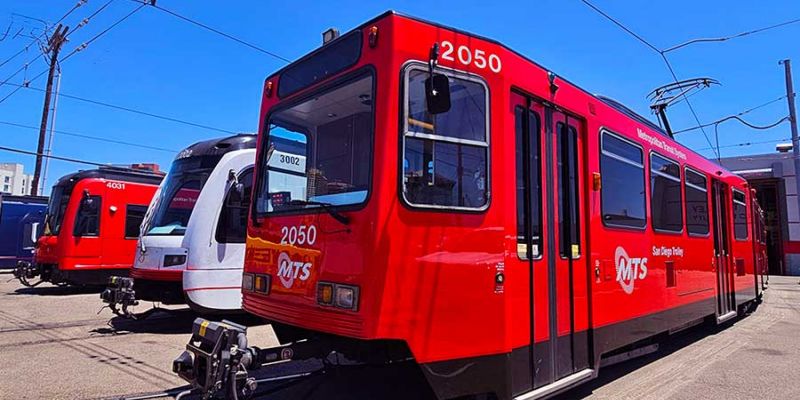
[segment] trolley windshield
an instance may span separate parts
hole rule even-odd
[[[261,185],[257,199],[257,213],[263,213],[307,209],[320,207],[354,205],[362,203],[368,198],[373,130],[373,75],[366,75],[313,95],[298,104],[273,113],[270,117],[266,154],[267,176],[259,179]]]
[[[44,235],[58,235],[70,197],[70,190],[61,185],[57,185],[53,187],[48,204],[45,219],[45,226]]]
[[[185,234],[188,223],[201,191],[204,185],[220,157],[211,157],[199,156],[180,159],[174,161],[158,196],[145,217],[142,232],[146,235],[181,235]]]

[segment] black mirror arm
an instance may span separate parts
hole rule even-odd
[[[429,69],[429,74],[431,77],[433,76],[435,67],[438,65],[439,49],[439,45],[437,41],[431,48],[429,54],[429,59],[428,63]]]

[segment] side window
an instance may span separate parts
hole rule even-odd
[[[488,203],[488,151],[489,147],[487,103],[488,99],[487,88],[482,82],[450,75],[451,107],[448,112],[432,115],[427,110],[425,95],[425,81],[428,77],[427,69],[411,67],[406,74],[405,114],[403,120],[403,198],[411,205],[463,209],[484,209]]]
[[[734,225],[734,237],[738,240],[745,240],[748,238],[747,227],[747,218],[746,209],[745,194],[739,190],[733,189],[733,203]]]
[[[76,216],[74,228],[74,236],[98,236],[100,226],[99,222],[101,206],[101,197],[96,195],[91,195],[81,199],[78,211]]]
[[[679,164],[653,152],[650,156],[650,182],[652,227],[657,230],[673,232],[681,232],[683,228],[683,217],[681,187],[681,177]]]
[[[140,228],[147,210],[147,206],[139,205],[127,205],[126,209],[125,230],[125,239],[138,239],[140,232]]]
[[[540,167],[540,136],[541,126],[539,114],[529,110],[525,117],[525,108],[517,107],[515,111],[516,131],[516,164],[517,236],[517,255],[522,259],[538,258],[542,245],[541,198]],[[526,122],[529,134],[525,139],[525,126]],[[530,196],[530,204],[525,196]]]
[[[686,167],[685,174],[686,212],[686,220],[687,230],[690,235],[707,235],[709,231],[708,197],[707,180],[705,176]]]
[[[240,174],[235,185],[230,188],[224,199],[215,235],[217,242],[222,243],[245,243],[249,209],[251,199],[253,180],[253,169],[249,168],[244,172]]]
[[[601,172],[601,211],[604,225],[637,228],[644,228],[646,224],[645,207],[645,181],[643,161],[643,153],[642,148],[603,130],[602,135],[600,168]]]

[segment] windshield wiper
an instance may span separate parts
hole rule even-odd
[[[310,200],[299,200],[290,200],[288,204],[292,206],[305,206],[310,205],[319,206],[322,210],[326,211],[329,215],[344,225],[349,225],[349,219],[347,216],[343,215],[331,208],[333,205],[332,203],[322,202]]]

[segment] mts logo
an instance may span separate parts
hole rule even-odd
[[[625,293],[630,294],[634,291],[634,284],[637,279],[644,279],[647,274],[647,258],[630,258],[623,247],[617,246],[615,253],[615,264],[617,273],[616,278]]]
[[[292,261],[288,254],[284,252],[280,252],[278,259],[278,272],[277,274],[281,282],[287,289],[292,287],[296,278],[303,282],[309,278],[311,272],[312,264],[310,263],[299,261]]]

